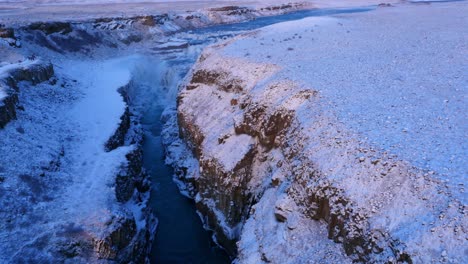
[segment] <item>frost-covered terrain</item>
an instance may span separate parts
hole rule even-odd
[[[76,1],[47,0],[43,1],[0,1],[0,219],[0,263],[147,263],[158,222],[150,207],[150,184],[148,175],[142,167],[144,135],[150,135],[158,129],[148,112],[168,106],[161,119],[165,124],[162,136],[167,152],[166,162],[174,166],[179,191],[195,200],[197,210],[206,227],[214,231],[216,240],[237,263],[270,263],[431,262],[464,263],[468,261],[466,251],[466,144],[467,32],[467,2],[439,3],[409,3],[430,1],[303,1],[294,4],[278,0],[258,1]],[[276,22],[335,13],[332,17],[309,18],[258,28]],[[313,8],[317,10],[268,19],[261,18]],[[200,57],[186,78],[182,79],[200,53]],[[206,45],[221,39],[225,40],[203,50]],[[176,248],[172,252],[188,252]]]
[[[146,103],[151,103],[148,93],[140,90],[153,80],[160,80],[166,85],[172,77],[152,77],[151,74],[169,72],[158,59],[182,55],[182,60],[193,61],[200,50],[200,38],[191,33],[179,33],[181,37],[167,36],[176,32],[216,24],[243,21],[262,16],[280,14],[306,8],[302,4],[281,6],[272,10],[258,10],[241,7],[213,8],[190,12],[159,13],[155,15],[122,16],[114,11],[109,18],[104,11],[90,16],[66,5],[38,12],[34,7],[28,7],[29,2],[15,6],[15,11],[6,4],[2,6],[0,32],[0,143],[0,205],[0,217],[5,220],[0,223],[0,263],[130,263],[147,263],[157,223],[148,205],[150,187],[147,174],[142,168],[142,131],[140,119]],[[164,87],[151,99],[164,101],[165,97],[175,101],[175,92]],[[68,21],[67,12],[77,13],[81,21]],[[156,71],[150,62],[157,62],[160,70]]]
[[[196,17],[205,17],[204,21],[209,21],[213,24],[224,22],[216,19],[222,11],[231,17],[234,15],[248,16],[251,18],[261,15],[271,15],[278,14],[285,11],[292,11],[298,6],[305,8],[312,8],[310,1],[294,1],[290,2],[281,0],[255,1],[240,0],[238,1],[226,1],[222,0],[214,1],[156,1],[152,0],[146,1],[114,1],[110,0],[100,1],[89,1],[90,3],[86,1],[34,1],[12,2],[0,2],[0,21],[4,20],[10,23],[21,24],[38,21],[54,21],[87,20],[91,18],[140,16],[145,15],[157,15],[166,14],[178,16],[188,13],[184,18],[190,15]],[[236,7],[240,7],[242,12],[236,11]]]
[[[468,261],[466,250],[467,226],[465,185],[467,181],[467,52],[467,3],[454,3],[441,4],[382,6],[368,13],[319,18],[311,18],[273,25],[206,49],[197,62],[178,97],[177,120],[169,119],[168,131],[178,122],[180,129],[167,139],[169,143],[179,136],[183,138],[169,146],[169,161],[179,168],[179,177],[187,183],[187,191],[193,196],[223,245],[234,251],[237,245],[239,263],[309,263],[358,261],[369,262],[409,262],[422,263],[441,262],[464,263]],[[192,152],[193,159],[184,158]]]
[[[9,122],[1,132],[1,144],[0,149],[2,158],[1,171],[1,216],[3,220],[0,227],[1,239],[1,262],[8,263],[64,261],[69,258],[78,257],[73,261],[97,261],[97,257],[123,261],[130,258],[136,261],[145,259],[149,246],[138,245],[138,236],[150,236],[155,224],[150,215],[146,215],[145,203],[137,204],[133,203],[143,194],[132,189],[128,195],[116,183],[116,176],[137,181],[139,176],[137,166],[139,138],[127,137],[129,141],[115,144],[116,149],[109,149],[109,141],[118,133],[121,116],[125,114],[126,104],[117,89],[127,86],[130,80],[130,70],[116,62],[61,61],[54,64],[55,72],[43,79],[32,67],[39,62],[27,60],[20,63],[3,66],[10,69],[4,72],[5,84],[16,86],[18,96],[16,121]],[[27,72],[33,77],[25,82],[21,82],[19,71]],[[134,248],[126,257],[118,251],[131,244]],[[39,81],[43,83],[30,86]]]

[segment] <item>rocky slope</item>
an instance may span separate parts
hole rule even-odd
[[[216,231],[218,241],[232,254],[238,253],[238,263],[376,262],[398,262],[417,263],[444,262],[463,263],[468,260],[465,252],[467,223],[464,184],[466,180],[466,166],[459,162],[466,158],[466,144],[459,141],[467,130],[438,126],[438,133],[425,125],[432,120],[432,113],[450,122],[467,112],[462,100],[456,100],[458,92],[464,89],[459,74],[463,64],[458,58],[465,47],[458,28],[468,22],[462,15],[467,6],[463,4],[442,4],[441,10],[429,5],[421,6],[403,5],[391,10],[385,7],[365,15],[340,17],[335,19],[310,19],[276,25],[206,49],[187,78],[178,97],[177,109],[168,109],[164,118],[166,122],[165,134],[168,156],[167,162],[175,167],[177,175],[185,192],[194,198],[209,227]],[[440,54],[452,65],[444,68],[447,72],[424,83],[418,82],[442,60],[429,56],[436,50],[448,51]],[[417,103],[422,101],[441,100],[438,91],[449,91],[442,96],[454,99],[450,109],[440,110],[437,105]],[[374,131],[367,128],[379,123],[381,110],[388,115],[399,114],[397,126],[377,125]],[[418,53],[406,64],[408,76],[404,75],[399,67],[387,63],[412,53]],[[421,86],[440,87],[433,92],[417,93]],[[434,20],[434,16],[442,16],[442,9],[451,14],[450,19]],[[411,113],[390,110],[396,105],[403,105],[402,109],[412,108]],[[416,49],[423,39],[435,45]],[[448,148],[431,154],[430,149],[436,145]],[[373,80],[376,69],[387,69],[377,79]],[[402,84],[393,87],[394,76],[398,76]],[[441,131],[447,131],[446,139],[435,136]],[[408,123],[413,123],[412,131],[422,131],[408,134]],[[429,165],[420,166],[421,154]],[[390,146],[379,138],[397,143]],[[396,15],[403,25],[393,23]],[[444,86],[444,80],[448,80],[451,90]],[[435,42],[443,31],[445,38]],[[350,109],[345,98],[352,98]],[[364,51],[374,55],[358,55]],[[398,48],[403,42],[404,35],[405,48]],[[369,42],[379,33],[379,39]],[[365,120],[356,125],[353,120]]]

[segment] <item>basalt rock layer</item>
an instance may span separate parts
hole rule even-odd
[[[133,145],[134,149],[126,154],[126,162],[121,165],[115,178],[115,195],[117,202],[129,205],[122,208],[108,228],[101,230],[99,235],[92,239],[93,251],[96,252],[98,258],[121,263],[148,263],[148,258],[152,245],[157,225],[157,219],[155,218],[149,205],[149,198],[150,182],[147,174],[144,170],[142,164],[142,147],[143,133],[139,121],[139,117],[132,108],[127,93],[131,83],[119,89],[119,91],[127,105],[121,117],[121,121],[118,127],[106,144],[106,151],[112,151],[119,147]]]
[[[205,50],[188,76],[177,99],[177,108],[166,112],[165,142],[168,155],[167,162],[175,167],[177,179],[182,182],[181,188],[194,199],[208,226],[216,232],[218,242],[232,254],[238,254],[238,263],[282,262],[299,263],[316,260],[335,262],[417,262],[442,256],[460,260],[464,258],[451,245],[461,246],[460,231],[466,227],[465,206],[458,199],[453,199],[442,183],[426,172],[364,140],[347,127],[327,108],[328,104],[319,91],[283,77],[277,77],[281,69],[278,65],[255,62],[244,58],[226,55],[226,48],[238,40],[231,40]],[[434,220],[430,223],[415,223],[415,216]],[[433,249],[429,241],[437,240],[443,251]],[[239,38],[257,38],[256,32]],[[178,126],[178,131],[172,130],[172,126]]]

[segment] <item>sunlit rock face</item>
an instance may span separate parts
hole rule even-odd
[[[238,252],[238,263],[285,262],[301,263],[316,260],[326,260],[330,262],[425,262],[431,259],[462,261],[467,258],[451,245],[463,246],[461,229],[467,227],[463,192],[455,184],[447,185],[452,180],[460,181],[459,175],[446,176],[443,168],[435,172],[419,166],[416,158],[405,156],[403,145],[400,156],[388,151],[388,147],[365,136],[366,122],[359,127],[343,117],[341,106],[352,96],[342,79],[335,83],[333,77],[341,72],[333,68],[329,53],[313,53],[319,47],[309,43],[311,39],[320,41],[320,49],[339,43],[340,31],[347,36],[346,25],[358,34],[355,45],[348,49],[337,49],[341,58],[353,59],[361,44],[371,48],[382,58],[389,54],[381,49],[382,45],[394,45],[398,40],[376,41],[370,47],[368,41],[360,41],[379,30],[362,26],[368,21],[383,15],[383,27],[392,22],[384,18],[396,10],[382,9],[377,12],[352,17],[348,20],[332,19],[309,19],[272,26],[208,48],[204,51],[188,76],[178,97],[177,112],[179,131],[171,133],[173,139],[179,136],[183,140],[168,146],[168,162],[175,165],[180,180],[187,182],[186,189],[196,200],[210,227],[217,232],[219,242],[233,253]],[[365,73],[347,76],[344,70],[343,77],[359,87],[360,94],[371,93],[387,104],[385,94],[381,95],[374,84],[365,82]],[[432,8],[417,10],[436,32],[442,28],[431,20]],[[397,90],[403,101],[411,96],[411,89],[419,89],[418,83],[408,82],[406,88]],[[454,94],[461,89],[458,71],[447,68],[448,76],[458,76],[451,79],[458,87]],[[370,72],[376,65],[386,65],[386,60],[375,61],[369,58],[369,64],[361,63]],[[360,119],[380,112],[379,105],[373,101],[375,111],[360,112]],[[461,21],[460,13],[453,9],[453,20],[446,21],[448,27]],[[408,10],[416,12],[416,7],[411,7],[400,14],[403,20],[412,21]],[[458,46],[461,40],[453,31],[453,38],[447,46]],[[392,136],[412,137],[405,128]],[[418,103],[416,113],[425,113],[427,105]],[[351,70],[353,64],[338,63],[336,67]],[[194,158],[178,162],[184,156],[190,155],[186,148],[190,150]],[[174,125],[175,121],[168,111],[168,123]],[[446,166],[457,170],[461,169],[447,161]],[[395,49],[393,58],[406,50]],[[458,161],[460,152],[453,152],[453,159]],[[360,97],[353,97],[359,110]],[[461,143],[455,141],[446,143],[454,147]],[[381,126],[382,134],[391,127]],[[380,78],[392,78],[392,72]],[[402,118],[412,118],[410,114],[402,114]],[[460,60],[454,59],[453,63],[460,66]],[[396,98],[391,102],[398,104],[400,99]],[[446,51],[459,53],[460,49]],[[431,115],[420,115],[430,119]]]
[[[304,239],[313,231],[303,232],[308,228],[306,217],[300,212],[309,206],[299,206],[288,189],[292,189],[291,184],[299,177],[293,174],[302,174],[311,169],[306,162],[307,158],[301,153],[306,135],[302,134],[297,112],[303,106],[317,101],[317,92],[311,89],[303,88],[290,81],[264,82],[280,70],[276,65],[258,64],[235,58],[223,57],[220,52],[225,44],[206,49],[188,77],[186,87],[179,93],[177,110],[180,136],[187,144],[198,161],[198,167],[183,162],[179,164],[175,163],[180,179],[190,185],[189,192],[197,200],[197,208],[206,216],[207,224],[217,232],[217,240],[233,254],[237,253],[238,248],[234,242],[240,241],[242,247],[243,233],[253,232],[258,235],[256,243],[276,244],[280,248],[287,242],[272,237],[282,225],[299,237]],[[310,199],[310,203],[317,204],[321,213],[315,219],[330,219],[330,208],[344,206],[341,204],[325,205],[323,201]],[[325,244],[336,252],[330,256],[329,260],[345,260],[343,250],[331,243]],[[169,160],[177,159],[178,143],[169,148]],[[261,232],[251,229],[247,230],[244,224],[257,220],[256,228],[265,229]],[[263,260],[279,261],[282,259],[269,256],[261,256]],[[330,184],[323,184],[321,191],[333,188]],[[240,256],[245,258],[248,253],[241,247]],[[337,221],[330,221],[330,230],[335,228]],[[324,232],[318,232],[308,239],[316,238]],[[292,251],[299,250],[289,246],[283,250]],[[312,175],[304,175],[304,183]],[[275,225],[270,227],[269,220]],[[269,193],[268,198],[263,193]]]

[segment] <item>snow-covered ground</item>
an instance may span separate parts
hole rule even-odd
[[[200,146],[203,155],[197,160],[179,139],[174,108],[164,116],[172,126],[163,136],[170,147],[168,161],[187,173],[185,181],[198,184],[184,186],[187,195],[197,194],[193,187],[214,183],[210,188],[224,199],[211,200],[201,194],[196,196],[198,205],[207,202],[213,211],[202,210],[205,219],[215,218],[219,228],[231,238],[241,238],[239,263],[279,262],[350,262],[365,249],[333,242],[328,237],[339,231],[326,229],[344,227],[328,216],[312,217],[306,212],[315,208],[307,192],[332,187],[340,194],[325,192],[326,200],[323,211],[357,209],[341,215],[363,217],[355,222],[366,223],[365,229],[355,231],[368,240],[367,231],[383,230],[372,250],[385,251],[374,259],[391,261],[396,249],[409,254],[415,262],[431,259],[464,263],[467,257],[457,250],[465,245],[467,158],[466,74],[467,6],[465,2],[415,5],[391,0],[392,7],[380,7],[369,13],[336,16],[332,18],[311,18],[267,27],[207,50],[195,69],[223,72],[220,83],[194,86],[179,97],[180,111],[194,119],[205,139]],[[145,69],[155,61],[127,55],[141,52],[187,63],[200,50],[200,43],[220,36],[192,31],[161,37],[183,29],[243,20],[280,13],[260,10],[267,5],[283,5],[285,1],[147,1],[110,1],[0,1],[0,22],[9,26],[44,20],[80,20],[110,16],[118,19],[72,23],[72,33],[60,31],[50,33],[24,28],[15,32],[25,43],[22,49],[0,46],[0,73],[41,62],[29,59],[17,64],[17,58],[38,55],[54,63],[56,75],[51,81],[34,86],[20,82],[18,117],[0,131],[0,217],[6,221],[0,222],[0,262],[52,262],[77,255],[85,262],[80,250],[94,246],[79,243],[105,237],[107,228],[122,218],[133,217],[139,231],[146,222],[136,201],[119,203],[115,195],[116,176],[128,163],[126,156],[137,147],[131,143],[106,152],[105,144],[117,129],[127,106],[117,89],[139,77],[150,82],[155,71]],[[267,134],[254,135],[238,132],[238,124],[262,104],[273,119]],[[381,1],[371,0],[341,1],[317,0],[296,9],[377,6]],[[294,131],[273,142],[269,140],[277,122],[288,122],[290,111],[295,113]],[[242,177],[248,169],[229,175],[249,162],[249,155],[255,156],[246,186],[252,197],[245,198],[242,189],[229,198],[231,185],[243,186]],[[252,6],[252,15],[228,15],[207,9],[228,5]],[[171,11],[164,23],[148,26],[145,19],[119,19],[135,15],[160,14]],[[169,83],[167,93],[168,104],[174,106],[176,98],[175,69],[162,79]],[[230,213],[246,223],[232,225],[232,217],[215,207],[221,204]],[[204,180],[212,168],[229,178]],[[336,197],[348,199],[349,207],[335,206]],[[251,217],[236,215],[237,207],[245,206]],[[138,110],[154,102],[145,97]],[[314,173],[320,174],[320,183],[307,177]],[[246,89],[245,93],[236,94],[239,87]],[[344,237],[334,236],[335,241],[343,242]],[[5,94],[0,86],[0,102]],[[153,68],[168,66],[159,62]],[[260,141],[269,146],[257,148]]]
[[[331,238],[341,244],[353,260],[385,262],[412,261],[418,263],[439,262],[466,263],[466,230],[468,221],[466,216],[467,150],[467,49],[468,5],[463,2],[418,5],[401,4],[390,7],[384,5],[368,13],[335,16],[331,18],[309,18],[270,26],[209,48],[203,53],[179,96],[178,114],[182,135],[195,154],[199,163],[181,161],[180,176],[187,175],[189,184],[195,180],[199,193],[195,189],[196,200],[208,211],[212,225],[222,225],[226,236],[235,236],[239,221],[247,219],[240,238],[239,263],[287,262],[293,259],[299,263],[304,255],[312,263],[318,263],[331,251],[321,244],[302,247],[312,235],[319,236],[322,228],[328,231],[321,239]],[[183,142],[176,142],[169,161],[177,165],[177,156],[184,152]],[[330,257],[330,262],[342,262],[340,251],[336,250]],[[253,196],[258,201],[251,207],[243,201]],[[235,146],[236,155],[221,157],[217,154],[233,151]],[[311,218],[321,223],[305,224]],[[298,227],[297,220],[310,228]]]
[[[63,261],[97,246],[91,243],[105,239],[110,225],[118,225],[119,219],[134,218],[139,231],[146,224],[140,209],[133,203],[126,204],[118,203],[116,199],[116,176],[129,162],[125,156],[135,149],[135,145],[123,146],[111,151],[106,151],[105,144],[117,129],[121,118],[127,106],[118,90],[130,82],[132,64],[124,62],[132,58],[124,58],[120,60],[101,61],[77,60],[64,60],[55,64],[56,82],[46,83],[31,87],[29,83],[20,83],[20,103],[24,110],[19,112],[16,121],[11,121],[1,132],[0,154],[2,158],[0,169],[1,182],[0,187],[2,223],[0,225],[0,263],[12,263],[38,261],[48,262]],[[7,75],[9,70],[19,67],[24,67],[40,62],[27,60],[21,63],[2,66],[2,73]],[[96,256],[89,256],[85,259],[97,261]]]
[[[69,112],[65,113],[65,120],[72,120],[75,131],[79,136],[74,145],[66,149],[74,154],[70,166],[71,174],[75,175],[62,198],[68,218],[73,219],[77,225],[87,226],[91,225],[98,230],[105,230],[103,226],[110,222],[114,216],[109,211],[116,210],[112,208],[117,202],[112,200],[115,196],[115,176],[120,165],[126,162],[125,155],[132,151],[135,146],[125,146],[109,152],[105,151],[105,144],[117,129],[120,119],[124,112],[126,105],[122,97],[117,90],[130,82],[130,70],[114,60],[103,62],[79,62],[73,61],[60,65],[69,79],[80,80],[79,89],[84,95],[82,99],[78,100]]]

